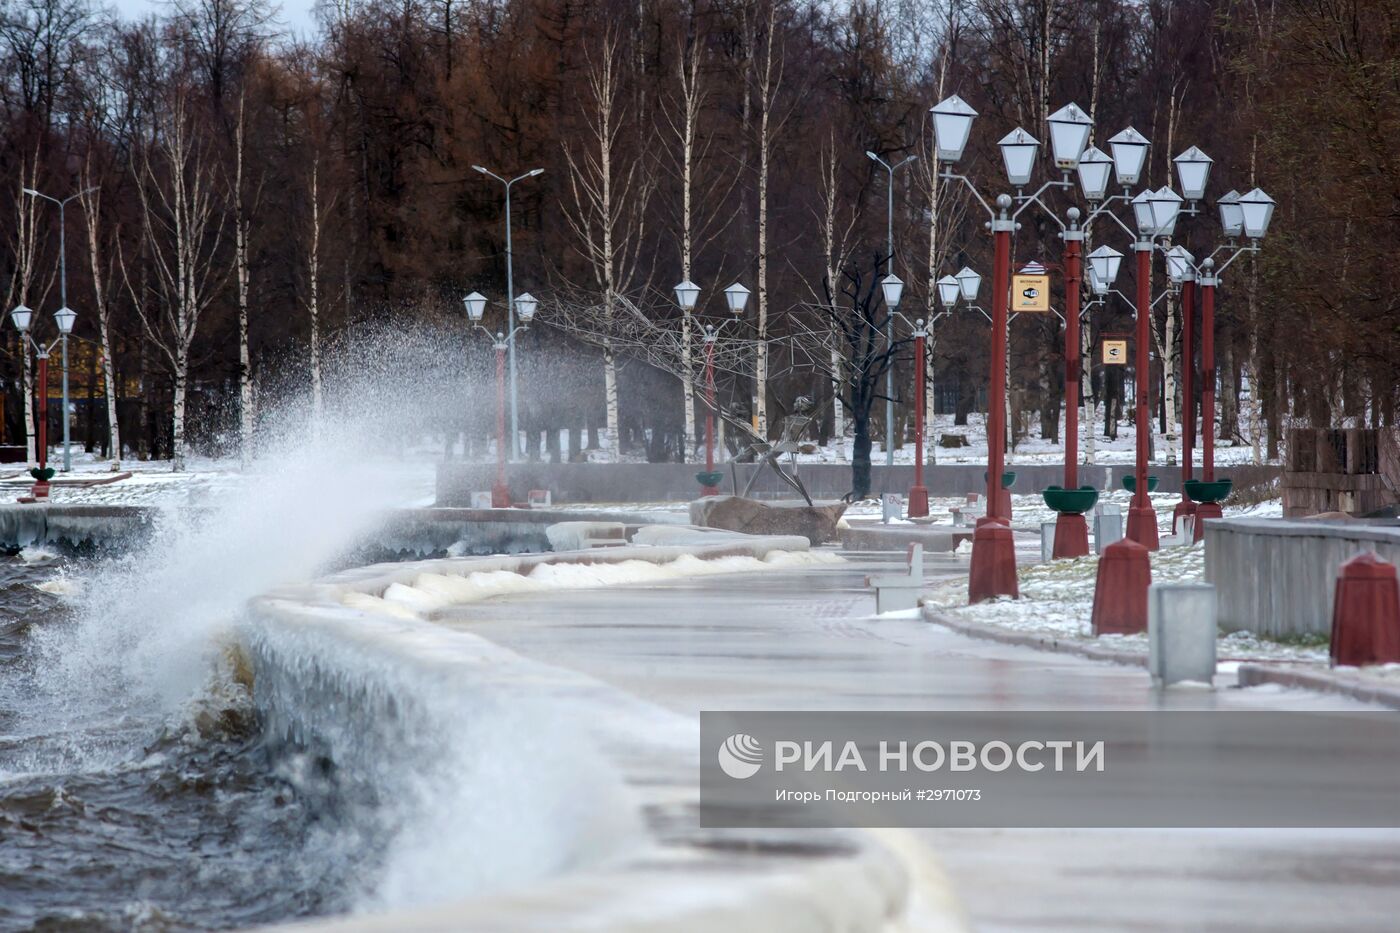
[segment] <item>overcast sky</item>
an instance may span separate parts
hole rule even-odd
[[[276,18],[280,29],[300,36],[309,36],[315,34],[316,26],[312,11],[316,0],[283,0],[272,5],[280,11]],[[139,18],[154,12],[161,12],[169,7],[169,0],[109,0],[125,18]]]

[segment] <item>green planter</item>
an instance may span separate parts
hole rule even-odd
[[[1002,475],[1002,489],[1009,489],[1013,487],[1018,475],[1015,471],[1004,471]],[[988,473],[984,471],[983,481],[985,482],[988,477]]]
[[[1053,485],[1044,490],[1042,494],[1045,502],[1050,509],[1062,514],[1081,515],[1089,511],[1096,504],[1099,493],[1094,487],[1086,485],[1076,489],[1067,489]]]
[[[1136,493],[1136,477],[1132,474],[1123,476],[1122,481],[1123,488],[1130,493]],[[1147,478],[1147,491],[1150,493],[1155,491],[1158,485],[1158,476],[1150,474]]]
[[[1219,503],[1227,499],[1232,490],[1232,480],[1227,478],[1208,482],[1193,479],[1184,482],[1184,489],[1187,495],[1194,503]]]
[[[720,471],[702,471],[695,474],[695,478],[700,485],[704,487],[717,487],[722,481],[725,475]]]

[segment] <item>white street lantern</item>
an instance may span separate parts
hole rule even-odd
[[[32,321],[33,311],[23,304],[19,304],[10,313],[11,319],[18,330],[22,333],[28,332]]]
[[[741,284],[736,282],[724,290],[725,297],[730,311],[736,316],[743,314],[751,291]]]
[[[1243,230],[1243,217],[1242,210],[1239,204],[1240,194],[1233,189],[1226,194],[1220,197],[1217,202],[1223,232],[1229,239],[1239,236]]]
[[[1194,256],[1179,243],[1166,252],[1166,262],[1169,279],[1174,284],[1195,280],[1194,265]]]
[[[527,292],[515,298],[516,311],[520,319],[523,323],[528,324],[532,319],[536,312],[538,302],[536,298]]]
[[[674,291],[677,303],[684,311],[692,311],[697,303],[700,290],[699,286],[687,279],[676,285]]]
[[[1109,289],[1109,285],[1101,280],[1091,265],[1088,276],[1091,292],[1096,296],[1102,296],[1107,295]]]
[[[1053,158],[1057,167],[1064,170],[1071,170],[1077,167],[1081,154],[1085,149],[1092,126],[1090,118],[1075,103],[1070,103],[1049,116],[1050,140]]]
[[[463,300],[469,319],[474,323],[481,322],[487,302],[487,298],[478,292],[474,292],[466,296]]]
[[[1275,201],[1261,189],[1256,188],[1239,197],[1238,205],[1242,215],[1242,223],[1246,237],[1257,240],[1265,236],[1275,208]]]
[[[890,272],[881,282],[882,293],[887,307],[892,310],[898,307],[902,294],[904,283],[894,274]]]
[[[973,119],[977,116],[977,112],[958,96],[953,95],[931,108],[934,127],[936,157],[940,162],[954,163],[960,160],[967,144]]]
[[[1106,293],[1116,279],[1123,257],[1122,253],[1106,245],[1101,245],[1088,255],[1089,266],[1093,279],[1102,287],[1103,291],[1098,293]]]
[[[1110,170],[1113,164],[1112,160],[1098,148],[1091,146],[1082,152],[1078,160],[1078,170],[1081,188],[1085,198],[1091,202],[1099,202],[1105,198],[1108,185]]]
[[[1183,202],[1183,198],[1168,186],[1164,186],[1149,196],[1156,236],[1172,236]]]
[[[67,335],[71,334],[76,320],[77,314],[72,309],[65,306],[54,314],[55,320],[61,334]]]
[[[1185,199],[1193,202],[1201,200],[1204,196],[1213,160],[1195,145],[1173,159]]]
[[[952,309],[956,304],[961,293],[961,286],[958,278],[952,275],[946,275],[937,281],[937,285],[940,302],[945,309]]]
[[[1140,235],[1144,237],[1150,237],[1154,235],[1156,230],[1150,198],[1154,192],[1149,189],[1141,192],[1130,201],[1134,214],[1135,224]]]
[[[1038,141],[1023,129],[1017,128],[999,141],[1009,182],[1019,188],[1029,183],[1039,145]]]
[[[959,285],[963,299],[969,303],[976,302],[979,293],[982,277],[972,268],[965,266],[955,276]]]
[[[1125,187],[1137,184],[1142,172],[1150,142],[1132,127],[1128,127],[1108,140],[1115,167],[1115,172],[1118,183]]]

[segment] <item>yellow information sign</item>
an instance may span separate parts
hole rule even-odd
[[[1011,312],[1041,313],[1050,311],[1050,277],[1045,274],[1019,274],[1012,277]]]
[[[1120,339],[1107,339],[1102,341],[1102,359],[1103,365],[1127,365],[1128,341]]]

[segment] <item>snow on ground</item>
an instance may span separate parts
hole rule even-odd
[[[927,462],[935,461],[944,464],[982,464],[987,460],[985,415],[976,413],[969,415],[967,426],[953,425],[953,415],[938,415],[926,429]],[[1064,454],[1063,442],[1040,439],[1038,416],[1031,421],[1032,431],[1007,456],[1007,469],[1017,464],[1063,463]],[[1135,433],[1132,424],[1120,424],[1117,439],[1105,440],[1100,422],[1093,443],[1095,464],[1127,464],[1135,461]],[[1225,441],[1217,441],[1214,455],[1218,466],[1253,463],[1253,451],[1249,445],[1235,446]],[[1180,462],[1181,450],[1180,433],[1172,441],[1154,431],[1154,455],[1152,462],[1156,467]],[[799,462],[836,462],[841,459],[833,442],[811,453],[798,455]],[[911,443],[895,449],[894,463],[913,463],[915,449]],[[938,441],[945,435],[962,435],[970,446],[954,448],[938,447]],[[884,439],[881,435],[874,439],[871,457],[874,464],[885,464]],[[1087,456],[1088,449],[1081,427],[1080,456]],[[1194,461],[1200,463],[1200,440],[1195,446]],[[850,456],[850,442],[848,438],[842,448],[846,458]],[[1061,418],[1059,437],[1063,438],[1063,418]]]
[[[119,471],[132,476],[99,485],[84,486],[66,485],[67,480],[101,480],[113,477],[111,462],[75,449],[71,472],[62,472],[61,448],[54,448],[48,465],[58,471],[51,486],[50,502],[74,505],[166,506],[201,505],[211,501],[221,493],[240,486],[247,474],[238,458],[187,457],[185,471],[174,473],[168,460],[122,460]],[[408,450],[402,458],[384,458],[384,469],[393,471],[403,486],[406,506],[430,506],[434,503],[435,467],[441,450]],[[10,501],[29,494],[34,482],[24,463],[0,466],[0,501]],[[276,464],[258,463],[253,470],[276,469]],[[334,464],[327,463],[327,471],[334,470]]]
[[[967,580],[963,576],[942,584],[927,593],[924,602],[948,616],[1016,631],[1144,653],[1148,650],[1146,634],[1093,636],[1090,622],[1099,557],[1093,554],[1083,558],[1030,564],[1019,569],[1020,600],[1002,599],[974,605],[967,604]],[[1259,660],[1327,663],[1327,649],[1325,639],[1277,641],[1242,632],[1222,633],[1216,650],[1221,661]],[[1152,582],[1157,583],[1204,582],[1204,542],[1188,546],[1165,547],[1152,555]],[[1054,520],[1054,512],[1030,501],[1032,496],[1013,496],[1013,521],[1016,526]],[[1226,515],[1277,516],[1282,513],[1279,500],[1269,500],[1252,506],[1225,509]],[[1159,517],[1159,528],[1169,530],[1172,509],[1180,497],[1160,494],[1151,497]],[[1033,547],[1038,560],[1039,541],[1020,534],[1017,545],[1023,556]],[[1103,499],[1118,503],[1126,513],[1129,495],[1121,490]]]

